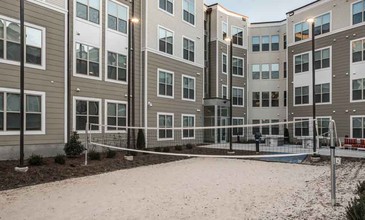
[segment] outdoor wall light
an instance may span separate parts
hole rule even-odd
[[[76,92],[80,92],[81,91],[79,87],[78,89],[77,87]]]

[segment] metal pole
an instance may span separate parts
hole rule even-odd
[[[229,123],[231,127],[233,125],[233,37],[230,42],[230,123]],[[233,153],[233,129],[231,128],[229,130],[230,143],[229,148],[230,146],[230,153]]]
[[[336,138],[334,134],[334,121],[332,120],[330,124],[330,145],[331,163],[331,202],[332,206],[335,206],[336,204],[336,170],[335,145],[335,138]]]
[[[132,117],[131,122],[132,120],[132,126],[135,127],[135,49],[134,30],[134,24],[135,23],[131,22],[131,37],[132,35],[131,42],[131,47],[132,71],[132,81],[131,79],[132,87],[132,107],[131,105],[132,113]],[[136,145],[135,140],[135,129],[133,129],[132,132],[132,143],[133,147],[131,148],[135,149]],[[132,1],[132,18],[134,18],[134,10],[135,4],[134,6],[134,1]]]
[[[311,25],[312,33],[312,94],[313,120],[313,153],[316,154],[317,152],[316,143],[317,145],[316,134],[316,109],[315,90],[315,32],[314,34],[315,26],[315,22],[313,21]]]
[[[127,148],[130,148],[130,130],[129,128],[131,124],[130,116],[131,110],[131,24],[132,26],[131,18],[129,18],[128,23],[128,78],[128,87],[127,100],[128,104],[127,121]]]
[[[25,38],[24,17],[24,0],[20,0],[20,167],[24,167],[24,141],[25,119],[25,104],[25,100],[24,83],[25,85],[24,74],[25,50],[24,51],[25,45]]]
[[[70,11],[72,7],[72,1],[68,0],[68,10],[67,33],[67,126],[67,132],[66,136],[67,138],[67,142],[69,142],[71,133],[71,111],[72,113],[71,106],[71,99],[72,101],[71,92],[71,81],[72,83],[71,76],[72,78],[71,71],[72,71],[71,66],[71,58],[70,51],[72,51],[72,46],[70,36],[71,32],[70,29],[72,16],[70,12]]]
[[[89,123],[87,120],[85,132],[86,137],[86,141],[85,148],[86,148],[85,155],[85,166],[89,165],[88,164],[88,157],[89,141]]]

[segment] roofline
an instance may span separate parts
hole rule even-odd
[[[316,0],[312,2],[300,7],[290,11],[286,13],[287,15],[290,14],[294,13],[294,12],[309,6],[321,1],[322,0]]]
[[[260,22],[252,22],[251,24],[253,25],[266,24],[281,23],[286,21],[288,19],[284,19],[282,20],[274,21]]]
[[[218,6],[229,12],[238,16],[240,16],[246,19],[250,18],[249,17],[245,15],[243,15],[228,9],[222,5],[218,3],[210,4],[212,5],[207,5],[204,3],[208,8],[211,7]]]

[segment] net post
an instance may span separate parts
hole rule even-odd
[[[85,129],[86,142],[85,147],[86,148],[85,151],[85,161],[84,165],[87,166],[88,164],[88,156],[89,140],[89,126],[90,126],[88,121],[87,121]]]
[[[334,134],[334,127],[335,123],[334,120],[331,120],[329,128],[330,130],[330,146],[331,164],[331,203],[333,207],[336,205],[336,170],[335,145],[336,138]]]

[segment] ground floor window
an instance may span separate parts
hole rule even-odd
[[[158,116],[158,139],[161,140],[169,140],[173,139],[173,122],[174,118],[173,114],[171,114],[159,113]]]
[[[295,135],[296,137],[309,136],[309,119],[295,119],[295,123],[294,125],[295,131]]]
[[[331,119],[332,118],[326,117],[320,117],[322,118],[317,118],[318,134],[319,136],[323,136],[325,137],[329,136],[329,126]]]
[[[100,115],[101,101],[96,99],[84,98],[75,97],[75,103],[74,101],[75,109],[74,122],[76,131],[85,131],[87,121],[90,125],[90,130],[95,131],[99,130],[99,128],[98,124],[100,124]]]
[[[182,124],[184,128],[194,128],[195,126],[195,115],[183,115],[182,118]],[[183,139],[194,139],[195,137],[195,130],[193,129],[183,129]]]
[[[236,136],[242,136],[244,135],[243,128],[244,127],[239,127],[241,128],[233,128],[233,135]],[[240,125],[244,125],[244,119],[242,118],[233,118],[233,125],[235,126]]]
[[[126,104],[121,102],[108,101],[106,102],[107,110],[107,116],[106,114],[107,119],[106,121],[108,126],[107,127],[107,131],[124,130],[126,130],[127,122],[127,106]]]
[[[352,137],[355,138],[365,138],[365,116],[355,116],[357,117],[352,117]]]

